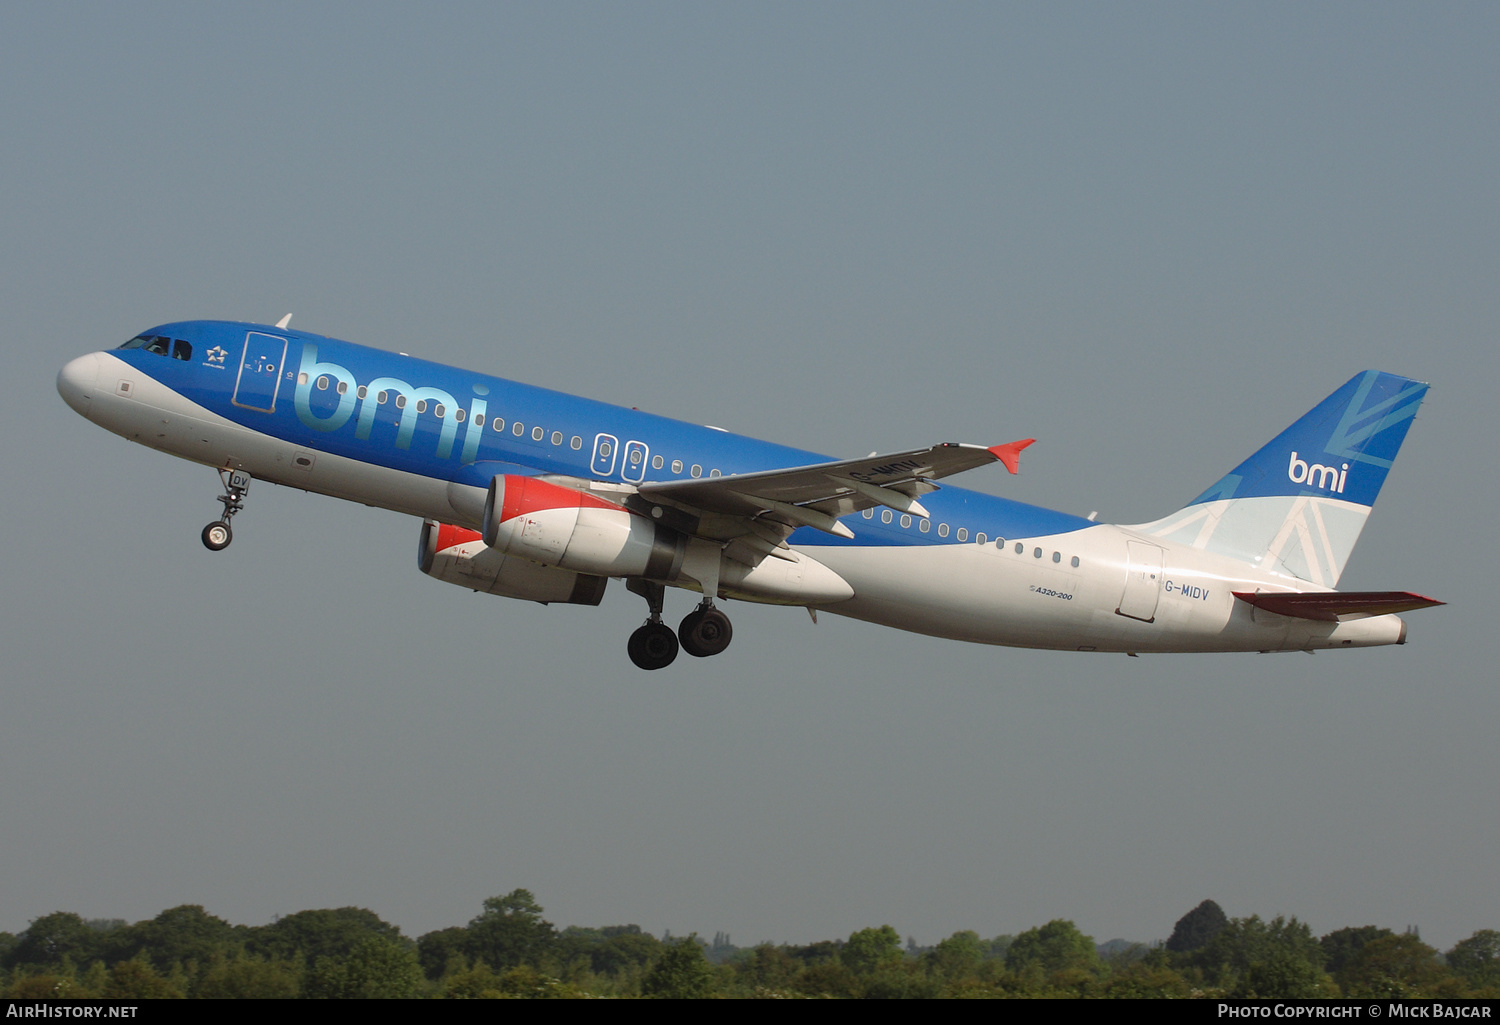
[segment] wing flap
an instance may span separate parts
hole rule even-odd
[[[1367,617],[1394,614],[1447,604],[1412,592],[1398,591],[1373,591],[1367,592],[1257,593],[1245,592],[1232,592],[1236,598],[1260,609],[1291,617],[1322,621],[1338,621],[1344,617]]]
[[[671,502],[687,508],[735,516],[768,517],[793,528],[806,525],[842,536],[850,536],[837,518],[883,504],[907,513],[926,515],[916,496],[936,490],[932,480],[1002,460],[1014,473],[1015,456],[1028,442],[995,447],[950,443],[899,453],[720,477],[641,484],[637,492],[645,499]]]

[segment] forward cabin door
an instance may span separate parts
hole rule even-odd
[[[253,332],[247,334],[232,399],[233,405],[273,414],[281,380],[287,343],[285,338]]]

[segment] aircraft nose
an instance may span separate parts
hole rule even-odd
[[[57,380],[57,388],[64,401],[77,412],[85,417],[89,415],[90,403],[98,375],[99,353],[91,353],[70,361],[59,372]]]

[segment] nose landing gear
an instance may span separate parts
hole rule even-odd
[[[205,526],[201,534],[202,544],[211,551],[220,551],[228,547],[232,540],[231,519],[244,508],[244,499],[252,479],[249,474],[239,470],[219,469],[219,475],[226,493],[216,497],[224,509],[222,518]]]

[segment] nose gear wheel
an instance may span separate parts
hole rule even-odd
[[[202,529],[201,540],[205,547],[211,551],[220,551],[228,547],[232,540],[231,519],[244,508],[244,501],[251,479],[250,475],[242,471],[220,468],[219,475],[226,494],[217,496],[217,500],[224,506],[222,518],[207,525]]]

